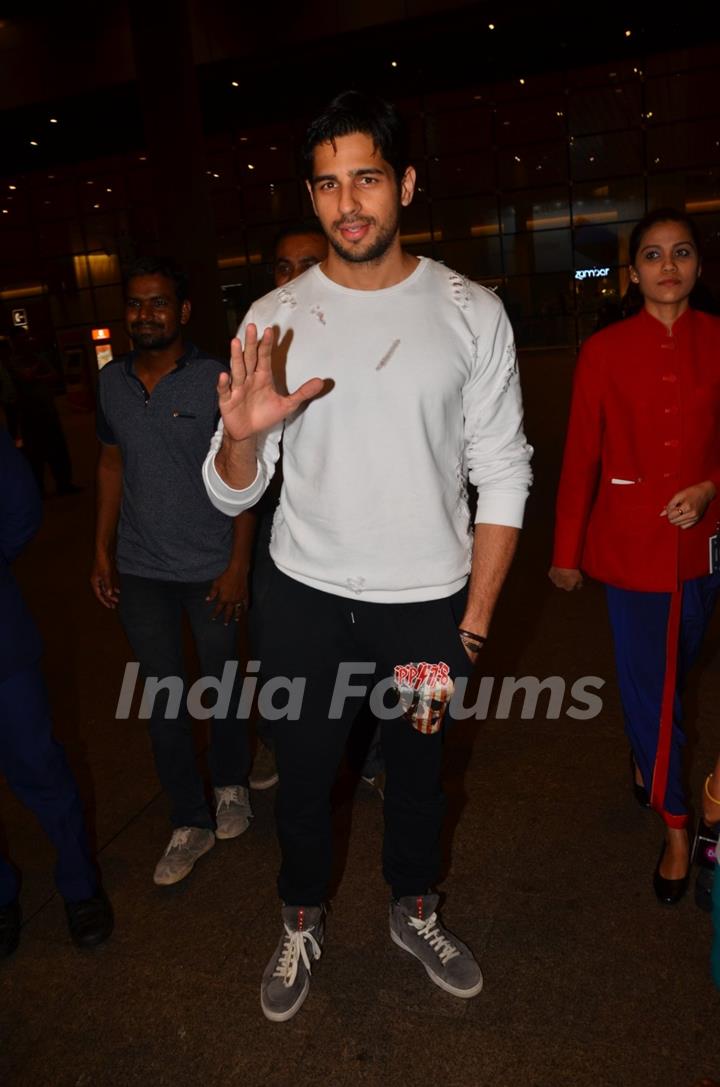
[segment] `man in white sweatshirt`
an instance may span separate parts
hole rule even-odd
[[[296,1014],[309,989],[311,960],[319,958],[324,935],[324,909],[331,864],[330,792],[350,727],[369,688],[374,691],[372,710],[381,719],[386,771],[383,873],[391,888],[390,936],[398,946],[418,958],[433,982],[458,997],[474,997],[482,987],[482,974],[470,950],[442,925],[436,913],[444,800],[441,786],[442,726],[455,684],[472,669],[488,633],[492,612],[514,554],[531,477],[512,330],[496,296],[433,261],[406,253],[400,246],[399,213],[412,200],[416,175],[406,156],[402,127],[392,106],[354,91],[339,95],[309,128],[304,149],[309,195],[330,244],[327,260],[252,305],[232,346],[232,374],[219,379],[221,421],[203,469],[209,499],[231,517],[255,503],[268,485],[283,442],[284,481],[270,549],[275,568],[264,603],[259,651],[263,676],[295,679],[303,693],[274,726],[280,783],[276,812],[282,859],[278,881],[284,931],[262,979],[261,1006],[269,1020],[284,1021]],[[478,491],[475,528],[471,530],[466,494],[467,477]]]

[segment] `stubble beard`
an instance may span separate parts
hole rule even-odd
[[[130,336],[133,346],[137,350],[160,350],[170,346],[177,340],[177,332],[172,333],[152,330],[142,331],[133,331],[131,327]]]
[[[372,263],[381,261],[392,245],[399,227],[399,213],[397,209],[393,221],[379,231],[377,236],[367,249],[347,249],[334,234],[328,236],[329,243],[340,258],[350,263]],[[376,220],[359,217],[357,221],[374,224]],[[341,220],[333,225],[336,230],[342,224],[344,220]]]

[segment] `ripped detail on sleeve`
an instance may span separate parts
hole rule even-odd
[[[509,343],[506,348],[503,361],[504,381],[501,392],[506,393],[518,372],[518,360],[516,348],[514,343]]]

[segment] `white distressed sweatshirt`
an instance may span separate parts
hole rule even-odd
[[[520,527],[531,478],[529,446],[523,433],[521,396],[513,334],[503,306],[494,294],[434,261],[422,257],[409,277],[389,289],[356,291],[332,282],[317,265],[287,286],[273,291],[252,305],[238,333],[243,343],[246,324],[278,328],[274,371],[291,391],[313,376],[330,380],[330,389],[258,439],[258,467],[255,481],[244,490],[232,490],[219,476],[213,463],[223,437],[221,422],[202,470],[208,495],[214,506],[232,517],[256,503],[272,478],[282,442],[284,482],[273,526],[270,554],[280,571],[304,584],[333,594],[375,602],[416,602],[447,597],[462,588],[470,571],[472,540],[466,488],[467,477],[478,489],[476,522]]]

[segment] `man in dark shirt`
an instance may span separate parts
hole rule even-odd
[[[14,793],[35,815],[57,849],[56,886],[65,900],[69,930],[74,943],[80,947],[92,947],[108,939],[113,929],[112,909],[101,888],[87,838],[80,798],[61,745],[53,738],[49,704],[39,663],[42,651],[41,639],[9,566],[37,531],[41,520],[41,498],[28,461],[17,450],[7,431],[0,425],[0,769]],[[14,868],[0,856],[0,959],[14,952],[19,940],[21,916],[18,898],[19,882]]]
[[[154,699],[150,719],[150,732],[158,776],[170,800],[173,835],[153,874],[156,884],[167,885],[182,880],[217,838],[234,838],[246,830],[252,817],[247,786],[249,759],[246,722],[237,719],[238,685],[230,674],[231,697],[228,704],[220,693],[213,718],[209,765],[215,796],[215,820],[209,809],[196,763],[183,660],[182,614],[189,619],[203,676],[223,680],[226,662],[237,662],[237,619],[246,602],[246,575],[239,520],[229,521],[209,504],[199,472],[218,416],[215,386],[223,365],[181,338],[191,312],[185,275],[169,260],[147,259],[136,262],[126,277],[126,327],[135,350],[104,367],[99,376],[97,430],[102,446],[98,468],[98,500],[95,559],[91,580],[96,597],[106,608],[117,609],[144,678],[171,679]],[[168,694],[177,683],[183,693],[175,706]]]

